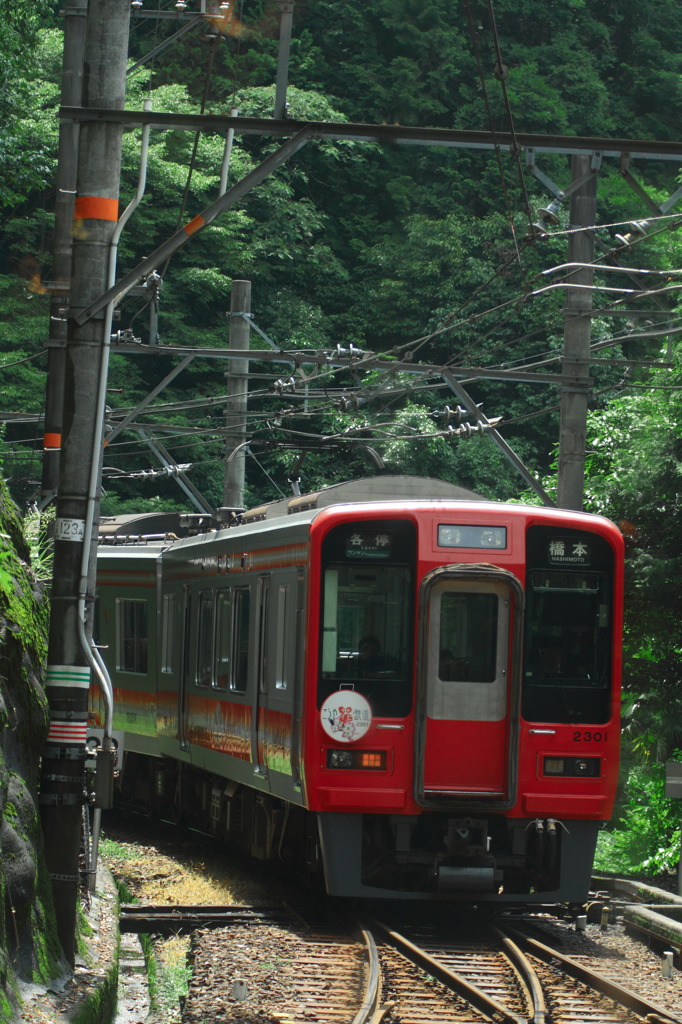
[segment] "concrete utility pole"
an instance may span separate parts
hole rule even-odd
[[[94,592],[94,559],[86,559],[96,544],[99,504],[99,468],[101,457],[101,394],[106,381],[105,336],[111,331],[106,309],[79,326],[73,317],[107,289],[111,239],[117,222],[122,124],[83,121],[81,128],[75,209],[70,308],[65,356],[63,428],[57,507],[47,681],[51,723],[43,761],[40,798],[47,864],[51,879],[59,938],[67,960],[74,963],[82,814],[84,800],[84,769],[91,654],[83,626],[84,608],[91,623]],[[130,11],[130,0],[94,0],[88,7],[82,104],[87,107],[123,108]]]
[[[249,359],[230,359],[227,377],[226,432],[226,458],[224,478],[223,504],[228,507],[242,508],[244,504],[245,464],[245,450],[235,451],[246,441],[246,414],[247,410]],[[244,350],[250,347],[250,324],[240,313],[249,314],[251,309],[251,281],[233,280],[231,294],[229,349]]]
[[[567,381],[561,388],[561,402],[557,505],[562,508],[582,510],[583,498],[586,449],[586,420],[591,381],[589,375],[590,355],[592,292],[589,288],[568,288],[566,302],[562,375]],[[568,263],[591,263],[594,258],[594,237],[591,231],[574,229],[596,224],[596,172],[591,172],[591,162],[588,156],[574,155],[571,164],[573,182],[584,176],[584,181],[571,195],[570,228],[575,230],[569,237]],[[571,273],[571,283],[592,286],[594,275],[592,269],[581,269]]]
[[[51,290],[48,348],[48,372],[46,389],[41,498],[41,505],[46,505],[57,492],[61,443],[65,354],[67,325],[64,308],[68,303],[69,296],[78,151],[79,125],[76,121],[64,121],[60,122],[53,243],[53,255],[50,286]],[[87,5],[87,0],[72,0],[64,8],[63,68],[61,82],[61,104],[80,106],[81,102]]]
[[[284,119],[287,115],[287,91],[294,4],[285,0],[276,0],[280,13],[280,25],[279,46],[274,109],[274,119]]]

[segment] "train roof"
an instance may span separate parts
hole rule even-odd
[[[360,502],[426,500],[487,501],[484,497],[460,486],[436,479],[395,475],[385,475],[341,482],[304,495],[286,497],[237,514],[232,510],[225,510],[228,514],[217,521],[209,514],[183,514],[175,512],[128,514],[119,516],[102,517],[99,530],[100,543],[111,544],[149,543],[154,541],[167,542],[204,533],[217,527],[232,527],[320,509],[337,504],[354,504]]]
[[[455,484],[431,478],[395,475],[382,475],[337,483],[304,495],[283,498],[247,511],[241,517],[241,522],[252,522],[327,507],[331,505],[372,501],[427,500],[486,501],[484,497]]]
[[[100,529],[100,552],[103,556],[108,549],[114,558],[131,557],[173,560],[206,556],[200,553],[209,544],[212,549],[216,541],[230,550],[242,544],[245,536],[258,547],[269,544],[282,528],[286,528],[289,542],[304,542],[312,522],[325,508],[353,508],[357,515],[363,506],[399,505],[409,509],[459,504],[463,508],[479,507],[483,514],[497,514],[504,510],[548,522],[566,521],[567,516],[574,526],[608,520],[582,512],[493,501],[457,485],[429,478],[401,476],[377,476],[339,483],[309,494],[286,498],[234,515],[235,510],[219,510],[230,514],[227,521],[207,514],[189,514],[169,513],[132,515],[105,518]]]

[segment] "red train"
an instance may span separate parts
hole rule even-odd
[[[265,859],[285,860],[323,874],[329,893],[355,897],[474,900],[488,903],[583,902],[587,893],[598,828],[611,814],[617,784],[623,543],[618,528],[603,518],[560,510],[489,502],[450,484],[407,477],[376,477],[273,503],[243,515],[235,525],[178,538],[178,517],[142,517],[105,524],[98,554],[98,636],[115,687],[114,728],[124,734],[120,786],[127,801],[207,827]],[[93,692],[93,723],[102,716]],[[199,530],[201,516],[182,519]]]

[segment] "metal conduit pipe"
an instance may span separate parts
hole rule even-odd
[[[92,536],[99,489],[110,343],[114,303],[113,299],[106,306],[103,324],[102,355],[99,376],[97,406],[91,454],[91,465],[89,481],[79,586],[77,619],[80,645],[102,693],[105,710],[102,750],[107,753],[112,750],[111,738],[113,722],[113,687],[109,674],[99,653],[94,647],[92,637],[88,637],[86,631],[86,603],[92,551]],[[145,192],[148,160],[150,127],[145,124],[142,134],[139,175],[136,193],[117,223],[110,245],[107,287],[114,285],[119,240],[126,223],[139,204]],[[89,888],[93,891],[95,887],[101,814],[101,808],[96,808],[93,815],[91,862]],[[145,110],[151,110],[151,100],[145,99]]]

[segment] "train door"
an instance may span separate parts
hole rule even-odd
[[[520,626],[523,595],[517,579],[509,573],[489,566],[447,566],[430,574],[422,584],[419,691],[420,698],[417,731],[416,796],[425,806],[446,802],[450,799],[471,798],[473,802],[504,806],[513,803],[516,784],[516,761],[520,667]]]
[[[267,777],[267,760],[266,753],[267,733],[268,679],[270,671],[270,651],[268,641],[271,581],[269,576],[260,576],[257,581],[256,607],[257,611],[255,625],[256,632],[255,689],[252,734],[252,754],[251,759],[257,774]]]

